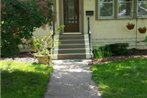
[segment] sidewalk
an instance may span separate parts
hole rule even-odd
[[[43,98],[101,98],[99,93],[94,83],[91,79],[91,71],[90,73],[89,68],[88,61],[73,61],[69,60],[61,61],[57,60],[59,61],[54,61],[54,71],[51,77],[51,79],[48,85],[48,88],[45,94],[45,97]]]

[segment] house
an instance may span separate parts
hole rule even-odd
[[[58,27],[59,25],[63,25],[65,26],[61,33],[56,33],[56,35],[55,35],[59,42],[55,49],[53,54],[55,59],[80,59],[91,58],[91,49],[97,48],[98,46],[102,46],[106,44],[117,43],[129,43],[131,49],[132,48],[138,48],[143,49],[147,48],[145,45],[145,43],[141,42],[147,35],[147,32],[143,34],[139,33],[138,28],[141,27],[147,26],[147,0],[53,0],[54,7],[55,21],[55,27]],[[45,29],[39,28],[35,31],[34,35],[40,36],[47,33],[49,29],[48,25]],[[135,25],[134,29],[130,30],[129,31],[126,27],[127,23],[131,23],[135,24]],[[43,33],[39,34],[41,33],[39,32],[45,32]]]

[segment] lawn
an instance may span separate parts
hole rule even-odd
[[[2,98],[43,98],[48,82],[51,74],[53,70],[52,67],[46,66],[48,65],[37,64],[27,63],[15,61],[9,60],[2,60],[4,61],[0,61],[1,79],[1,90]]]
[[[119,61],[114,61],[106,64],[94,65],[93,65],[92,69],[93,73],[92,78],[95,82],[97,84],[98,88],[100,91],[102,95],[102,98],[147,98],[147,58],[130,58],[130,59]]]

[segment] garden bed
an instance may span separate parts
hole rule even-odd
[[[133,58],[142,57],[147,58],[147,49],[132,49],[129,51],[131,52],[125,55],[115,56],[108,57],[98,58],[95,59],[95,57],[92,62],[94,63],[92,64],[96,64],[108,62],[112,61],[125,60],[129,58]]]

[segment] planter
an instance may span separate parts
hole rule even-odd
[[[140,28],[142,27],[138,28],[138,31],[143,34],[144,33],[146,32],[147,28],[146,27]]]
[[[49,65],[48,64],[50,63],[51,59],[51,57],[46,55],[35,55],[37,54],[34,55],[35,57],[38,61],[38,63],[43,64]]]
[[[134,28],[135,24],[128,23],[126,27],[129,29],[127,30],[132,30]]]

